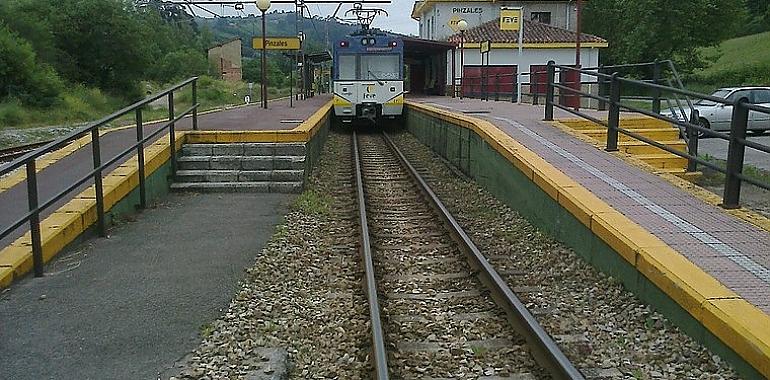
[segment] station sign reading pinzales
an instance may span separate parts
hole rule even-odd
[[[299,50],[301,45],[299,37],[266,37],[266,42],[267,50]],[[263,41],[261,37],[252,37],[252,47],[256,50],[263,50]]]

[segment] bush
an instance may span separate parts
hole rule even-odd
[[[25,40],[12,33],[7,27],[0,25],[0,99],[12,97],[18,99],[23,103],[30,105],[49,106],[55,103],[63,86],[60,79],[51,67],[37,62],[36,55],[31,45]]]
[[[4,103],[0,103],[0,129],[7,127],[13,127],[22,124],[26,121],[25,117],[26,113],[21,103],[17,99],[13,99]]]

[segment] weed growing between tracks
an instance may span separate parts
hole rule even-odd
[[[358,249],[357,211],[352,184],[352,168],[349,136],[331,133],[318,166],[309,180],[306,191],[298,197],[271,240],[258,256],[224,314],[204,330],[200,346],[190,355],[177,378],[242,379],[255,375],[259,379],[279,369],[267,368],[259,353],[262,347],[286,349],[289,359],[289,378],[327,378],[354,379],[371,378],[366,356],[369,345],[367,301],[362,288]]]
[[[592,373],[610,377],[646,379],[654,378],[675,379],[692,378],[703,379],[730,379],[738,377],[729,366],[676,328],[661,315],[639,301],[618,282],[591,267],[569,249],[540,232],[519,215],[474,183],[457,176],[452,168],[409,134],[401,133],[393,138],[493,265],[504,277],[549,334],[555,338],[571,361],[588,375]]]

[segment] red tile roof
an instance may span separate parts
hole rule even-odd
[[[576,41],[577,33],[572,31],[552,26],[535,21],[525,20],[524,37],[524,43],[572,43]],[[493,20],[469,29],[465,33],[465,42],[472,43],[477,43],[488,41],[495,43],[518,43],[518,31],[501,31],[499,28],[499,20]],[[606,43],[606,40],[597,36],[583,33],[581,36],[581,42],[588,43]],[[460,43],[460,33],[452,35],[448,39],[449,42]]]

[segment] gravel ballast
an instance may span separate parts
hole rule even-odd
[[[319,164],[309,180],[306,192],[299,197],[270,242],[257,256],[228,308],[219,319],[201,328],[202,343],[178,365],[177,379],[234,379],[267,378],[281,370],[263,352],[285,352],[286,378],[371,379],[367,300],[363,290],[358,241],[357,209],[352,179],[350,135],[331,132]],[[477,185],[463,177],[409,134],[401,133],[393,137],[479,247],[573,362],[589,377],[641,379],[733,379],[738,378],[729,365],[681,332],[661,315],[637,299],[618,282],[591,267],[571,250],[537,230],[524,219]],[[393,268],[392,276],[404,275]]]
[[[222,317],[201,329],[202,343],[182,364],[177,378],[214,379],[242,379],[259,378],[255,374],[272,374],[274,369],[264,365],[260,353],[263,348],[278,348],[288,352],[288,378],[323,378],[358,379],[370,377],[367,359],[369,344],[367,303],[362,287],[358,251],[358,231],[354,193],[352,186],[351,154],[348,135],[331,134],[320,162],[310,179],[305,192],[297,198],[288,214],[269,243],[257,257],[254,265],[248,269],[241,288]]]
[[[734,379],[739,378],[729,365],[667,321],[665,317],[638,300],[617,281],[593,268],[568,248],[539,231],[517,213],[473,182],[465,178],[410,134],[400,132],[394,139],[490,261],[504,276],[522,299],[550,335],[554,336],[569,358],[587,375],[602,377],[650,379]]]

